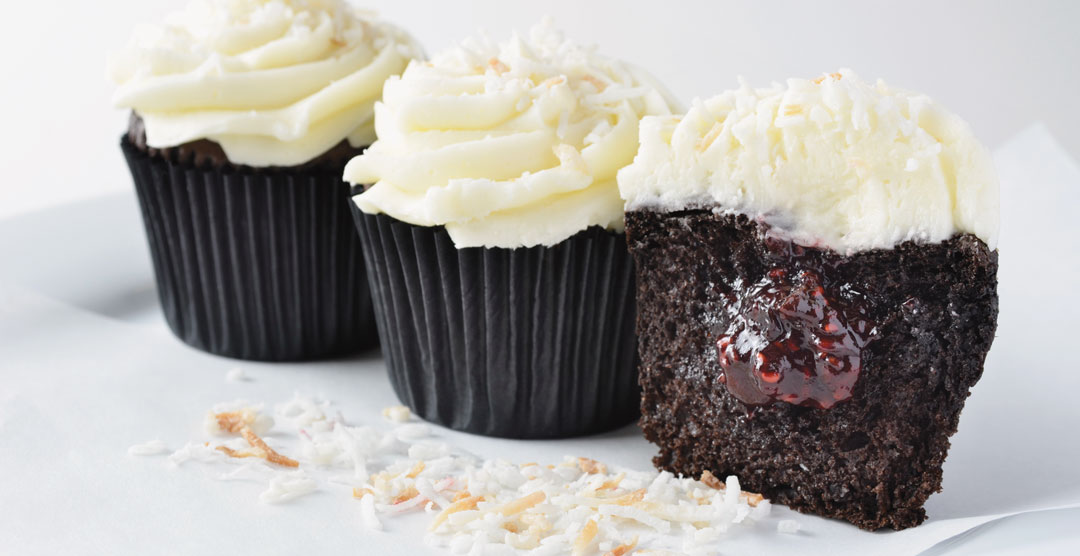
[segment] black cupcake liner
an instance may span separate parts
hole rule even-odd
[[[367,215],[350,202],[363,247],[383,352],[395,393],[422,418],[458,430],[491,436],[521,438],[556,438],[603,432],[632,422],[639,414],[635,325],[635,287],[633,266],[624,235],[593,227],[551,247],[456,249],[445,228],[413,226],[384,215]]]
[[[377,335],[360,245],[349,215],[349,186],[342,181],[339,167],[257,169],[243,166],[214,167],[173,160],[160,154],[152,155],[138,148],[125,136],[120,143],[133,177],[148,238],[160,300],[166,321],[176,336],[189,345],[214,354],[241,359],[276,361],[314,359],[354,352],[377,344]]]

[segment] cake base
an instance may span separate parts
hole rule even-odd
[[[707,209],[667,213],[634,210],[627,213],[628,242],[636,263],[642,426],[647,438],[660,447],[656,467],[698,478],[707,469],[717,476],[737,475],[744,487],[803,512],[846,520],[864,529],[907,528],[925,521],[924,500],[941,489],[942,465],[969,390],[981,376],[984,358],[993,341],[998,305],[996,290],[997,254],[972,235],[959,235],[939,244],[904,243],[890,250],[872,250],[844,256],[832,251],[800,247],[768,236],[766,228],[742,216],[717,214]],[[745,321],[755,322],[739,304],[752,284],[768,283],[770,277],[810,273],[839,310],[846,323],[865,318],[869,340],[838,365],[858,373],[849,392],[834,383],[830,398],[807,386],[808,398],[782,391],[771,397],[757,386],[771,387],[775,377],[750,382],[745,392],[734,386],[732,359],[722,360],[727,337]],[[780,401],[781,394],[800,403]]]
[[[341,180],[342,165],[265,169],[242,166],[217,167],[191,157],[178,157],[179,151],[152,151],[138,145],[126,135],[121,138],[121,148],[130,169],[143,218],[164,318],[174,334],[188,345],[216,355],[248,360],[273,361],[298,361],[337,357],[377,346],[378,338],[360,243],[350,220],[349,185]]]
[[[130,114],[126,140],[136,149],[154,158],[168,161],[174,164],[202,168],[211,168],[224,171],[239,171],[254,172],[265,171],[294,172],[302,170],[312,170],[317,171],[328,168],[340,170],[353,158],[363,153],[367,146],[352,147],[346,138],[325,152],[302,164],[287,167],[273,166],[262,168],[255,168],[231,162],[218,142],[206,139],[199,139],[172,147],[156,148],[148,146],[144,120],[134,111]]]
[[[631,423],[638,417],[639,395],[637,384],[633,264],[622,234],[592,227],[554,245],[515,248],[456,248],[444,227],[415,226],[382,214],[366,214],[350,202],[363,247],[381,343],[392,386],[402,402],[427,421],[474,434],[513,438],[560,438],[601,433]]]

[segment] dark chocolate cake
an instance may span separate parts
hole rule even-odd
[[[942,465],[970,389],[979,379],[996,330],[997,290],[998,182],[990,154],[963,120],[921,94],[860,79],[850,69],[813,79],[794,79],[759,90],[746,85],[694,103],[683,117],[642,119],[638,156],[617,177],[625,203],[628,246],[636,262],[642,425],[647,438],[659,446],[657,467],[695,477],[707,471],[717,476],[736,475],[745,487],[800,511],[846,520],[866,530],[913,527],[927,518],[923,503],[942,488]]]
[[[769,236],[767,228],[743,216],[698,210],[664,213],[640,210],[627,213],[628,241],[637,265],[640,380],[643,391],[641,424],[648,439],[660,446],[657,467],[695,477],[708,470],[717,476],[738,475],[744,487],[798,510],[843,519],[865,529],[912,527],[927,518],[922,503],[941,488],[943,462],[970,387],[981,377],[984,358],[993,341],[998,304],[996,292],[997,253],[971,234],[960,234],[938,244],[905,242],[891,249],[873,249],[846,256],[830,250],[805,247]]]
[[[126,138],[132,146],[152,157],[160,158],[175,163],[189,164],[198,168],[233,169],[244,167],[230,161],[222,148],[217,142],[206,139],[200,139],[178,145],[174,147],[156,148],[147,145],[144,120],[133,111],[130,115]],[[347,140],[343,140],[329,150],[300,165],[288,167],[289,170],[300,170],[329,168],[334,169],[342,168],[350,159],[363,153],[367,146],[353,147]],[[278,168],[271,166],[266,169]]]

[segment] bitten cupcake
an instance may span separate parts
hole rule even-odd
[[[668,114],[674,105],[646,73],[571,42],[545,22],[503,44],[471,39],[427,62],[412,62],[400,78],[390,78],[375,109],[378,141],[346,167],[345,180],[367,187],[355,197],[354,215],[362,239],[382,345],[394,387],[400,398],[423,418],[460,430],[505,437],[558,437],[603,431],[631,422],[639,412],[635,354],[633,269],[623,234],[622,204],[615,181],[616,172],[635,158],[639,119],[646,114]]]
[[[627,237],[637,264],[643,431],[661,450],[654,461],[660,468],[688,475],[737,475],[744,486],[795,509],[849,521],[865,529],[914,527],[925,519],[924,501],[941,488],[942,465],[969,391],[982,374],[984,359],[994,339],[998,309],[997,285],[998,183],[989,153],[964,121],[923,95],[861,80],[848,69],[812,80],[791,78],[786,85],[756,90],[745,85],[696,103],[684,117],[646,118],[641,125],[641,150],[634,163],[619,173],[619,187],[627,202]]]
[[[138,193],[165,319],[175,334],[189,345],[218,355],[255,360],[299,360],[337,355],[375,345],[377,338],[360,247],[348,212],[349,187],[340,179],[345,163],[374,140],[373,109],[385,80],[422,55],[414,40],[399,29],[339,1],[306,2],[289,0],[195,1],[161,25],[138,28],[128,48],[110,59],[110,75],[117,84],[114,105],[132,109],[130,128],[120,141]]]

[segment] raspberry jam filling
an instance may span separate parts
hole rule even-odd
[[[862,350],[874,337],[875,330],[857,293],[845,289],[843,300],[829,292],[818,271],[802,268],[792,260],[768,271],[760,281],[735,291],[733,301],[728,307],[729,325],[719,336],[716,344],[722,373],[720,378],[732,395],[748,405],[763,405],[779,401],[824,409],[850,398],[862,366]],[[802,248],[791,244],[787,252],[796,259],[805,252]]]

